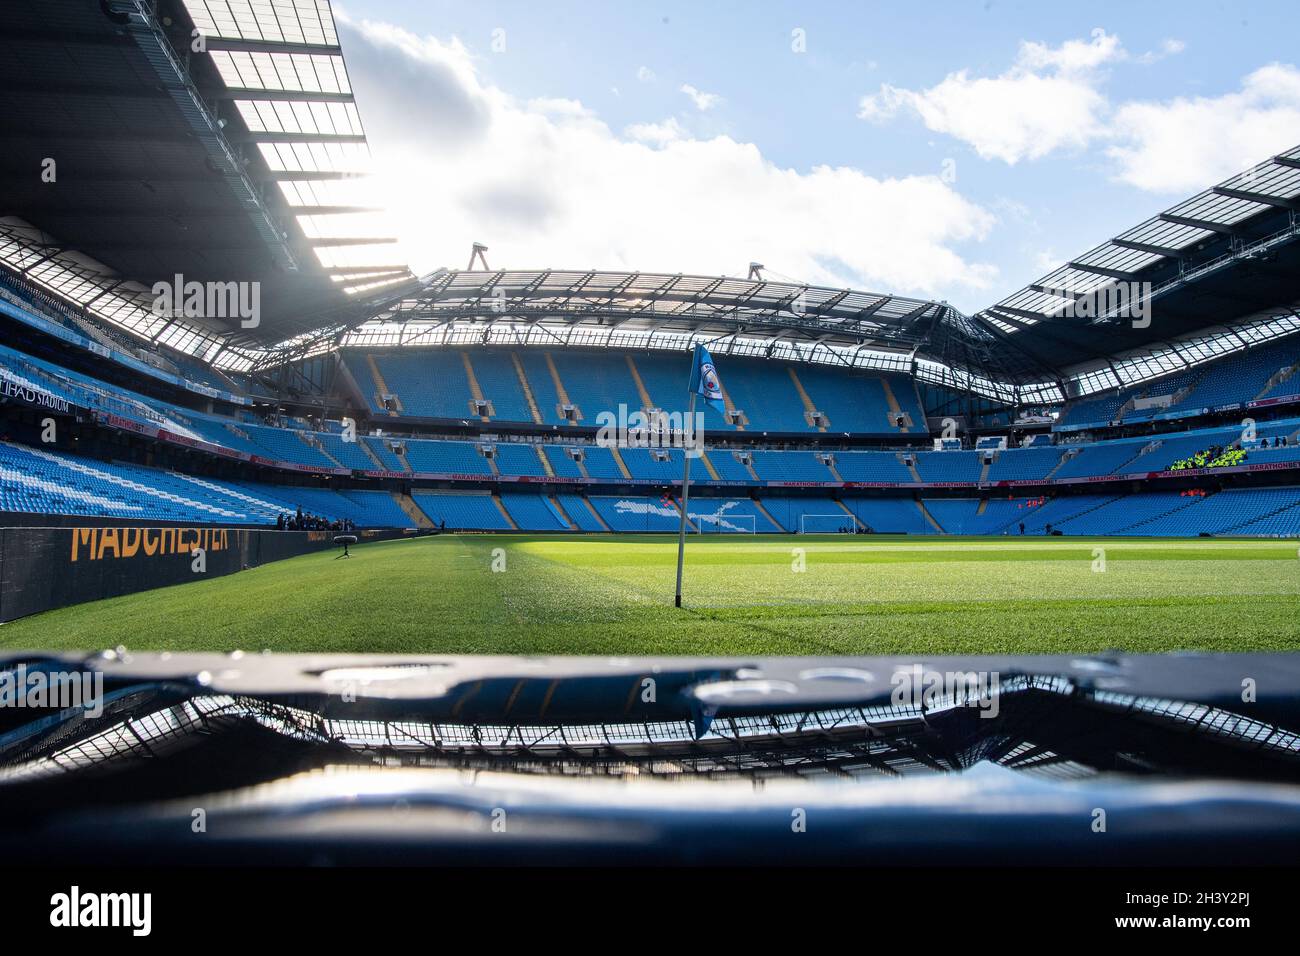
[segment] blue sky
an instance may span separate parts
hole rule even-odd
[[[378,167],[391,185],[387,197],[408,255],[417,269],[465,265],[471,241],[486,242],[493,267],[611,268],[737,274],[756,258],[775,276],[946,299],[968,312],[990,304],[1066,259],[1253,162],[1300,142],[1300,5],[1293,3],[818,3],[347,0],[336,2],[345,54]]]

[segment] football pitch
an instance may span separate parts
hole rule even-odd
[[[1300,556],[1297,541],[1043,538],[908,538],[881,536],[692,537],[688,542],[684,609],[674,609],[675,537],[449,535],[362,545],[344,562],[331,552],[296,558],[223,577],[70,607],[0,626],[0,647],[96,649],[122,644],[136,650],[637,655],[1068,653],[1117,649],[1139,653],[1187,649],[1232,651],[1300,649]]]

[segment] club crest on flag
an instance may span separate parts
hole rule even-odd
[[[697,345],[695,349],[694,360],[689,391],[700,396],[721,413],[725,413],[725,402],[719,375],[708,351],[703,345]]]
[[[719,399],[722,397],[720,384],[715,367],[711,364],[704,364],[701,368],[701,378],[703,389],[703,393],[706,397]]]

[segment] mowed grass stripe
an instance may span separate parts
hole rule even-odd
[[[0,627],[0,646],[90,649],[123,644],[136,649],[560,654],[790,654],[949,653],[1300,649],[1300,558],[1290,541],[1042,538],[925,539],[825,536],[691,538],[686,573],[686,609],[672,608],[676,545],[673,536],[582,537],[465,535],[363,545],[348,562],[323,552],[229,576],[62,609]],[[1104,550],[1105,572],[1095,571],[1098,547]],[[805,571],[795,571],[800,550]]]

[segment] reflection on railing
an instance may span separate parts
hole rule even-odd
[[[602,723],[497,723],[333,718],[309,709],[256,697],[206,694],[171,700],[147,687],[117,692],[98,720],[73,709],[0,737],[0,786],[78,772],[108,764],[155,759],[199,742],[203,736],[252,727],[362,763],[394,758],[404,763],[496,768],[566,774],[741,775],[896,775],[956,771],[986,760],[1018,770],[1060,778],[1085,776],[1120,765],[1133,770],[1175,769],[1173,749],[1140,735],[1153,731],[1192,740],[1208,765],[1225,746],[1236,755],[1271,757],[1259,774],[1294,778],[1300,769],[1300,735],[1278,726],[1204,704],[1083,689],[1060,676],[1013,676],[993,688],[999,707],[987,711],[989,689],[938,696],[917,706],[846,706],[745,716],[718,715],[702,722],[697,719],[625,720]],[[1108,737],[1089,721],[1128,718],[1124,735]]]

